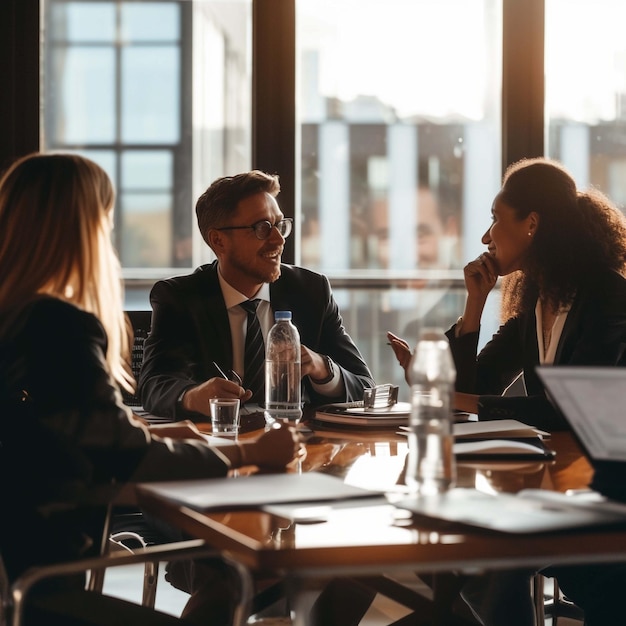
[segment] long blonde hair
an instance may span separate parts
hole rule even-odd
[[[107,363],[114,380],[131,392],[135,385],[129,366],[129,332],[123,309],[120,265],[110,238],[115,193],[111,181],[103,169],[92,161],[74,154],[32,154],[19,159],[9,168],[0,181],[0,311],[19,310],[36,297],[45,294],[65,300],[95,315],[102,322],[108,337]]]

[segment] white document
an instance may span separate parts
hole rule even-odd
[[[460,460],[469,460],[482,457],[486,459],[551,459],[555,456],[554,452],[544,445],[543,438],[549,436],[547,432],[540,430],[516,420],[507,419],[505,420],[477,421],[457,423],[453,425],[453,433],[455,438],[454,449],[455,456]],[[400,433],[408,435],[409,428],[405,426],[400,426]]]
[[[501,420],[473,421],[455,423],[453,427],[453,433],[456,439],[470,439],[474,438],[479,439],[492,438],[512,438],[533,437],[537,436],[544,437],[548,437],[549,433],[517,420],[509,419]],[[405,431],[409,430],[409,426],[401,426],[400,430]]]
[[[542,441],[538,436],[533,439],[527,437],[522,440],[502,439],[490,439],[484,440],[455,442],[453,449],[457,459],[462,459],[466,457],[470,459],[477,457],[500,459],[518,459],[522,458],[539,459],[550,459],[554,457],[555,453],[544,446]]]
[[[493,436],[498,438],[544,436],[549,436],[549,433],[539,430],[532,426],[516,420],[510,419],[504,419],[502,420],[495,420],[468,422],[459,423],[455,424],[453,432],[455,437],[463,439],[475,437],[480,438]]]
[[[577,498],[545,490],[528,489],[515,494],[505,493],[488,494],[475,489],[457,488],[441,494],[430,496],[410,496],[394,503],[399,508],[410,510],[418,518],[454,523],[509,533],[528,533],[554,531],[575,528],[626,524],[626,507],[622,505],[615,506],[584,503]]]
[[[342,500],[352,498],[368,498],[380,496],[381,491],[371,490],[346,484],[340,478],[318,472],[307,472],[303,474],[258,474],[234,478],[218,478],[146,483],[141,483],[138,488],[197,510],[231,510],[241,508],[258,508],[267,504],[283,504],[288,503]]]

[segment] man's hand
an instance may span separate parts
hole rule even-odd
[[[308,375],[313,381],[318,380],[322,380],[328,377],[329,374],[325,358],[321,355],[303,345],[301,347],[301,377]]]
[[[201,384],[195,387],[188,389],[183,398],[182,405],[185,410],[202,414],[206,416],[210,416],[209,398],[222,398],[239,398],[242,404],[251,398],[252,394],[251,390],[246,390],[237,383],[221,378],[212,378]]]

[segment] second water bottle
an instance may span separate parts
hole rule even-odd
[[[412,408],[409,423],[409,449],[406,481],[412,492],[422,495],[431,495],[444,492],[455,484],[456,468],[453,447],[454,443],[453,426],[453,401],[456,373],[447,338],[440,329],[429,329],[422,330],[413,358],[410,373],[412,393]]]

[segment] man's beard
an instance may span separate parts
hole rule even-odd
[[[237,258],[231,260],[231,264],[242,273],[256,280],[260,283],[273,283],[280,277],[281,273],[280,264],[278,264],[274,270],[265,270],[257,266],[251,266],[247,263],[241,261]]]

